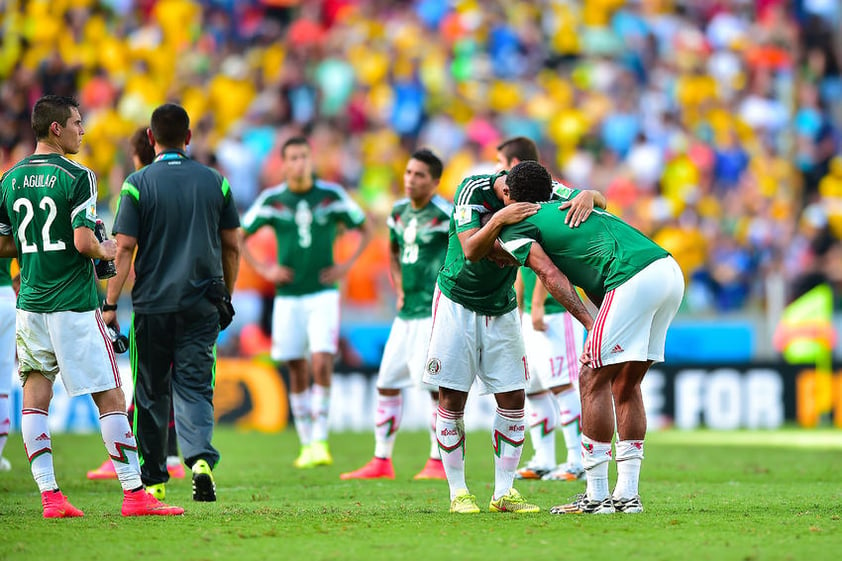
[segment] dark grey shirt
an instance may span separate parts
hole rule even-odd
[[[180,151],[173,150],[160,153],[151,164],[129,176],[122,186],[113,232],[137,238],[137,253],[134,260],[136,277],[132,297],[134,311],[140,313],[165,313],[182,311],[196,304],[202,298],[210,280],[223,278],[220,229],[238,228],[239,219],[228,182],[219,172],[188,158]]]

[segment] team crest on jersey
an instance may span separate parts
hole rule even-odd
[[[439,373],[441,369],[441,361],[436,358],[432,358],[428,360],[426,368],[427,372],[432,375],[435,375]]]
[[[472,207],[469,205],[460,205],[455,208],[454,215],[455,220],[456,218],[457,225],[462,226],[467,224],[471,221],[472,213]]]

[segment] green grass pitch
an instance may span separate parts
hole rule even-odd
[[[214,440],[224,457],[216,472],[218,503],[192,503],[189,480],[174,480],[168,485],[166,501],[188,509],[183,517],[123,519],[119,513],[121,495],[117,481],[87,481],[84,473],[100,464],[105,453],[98,435],[55,435],[53,444],[59,484],[75,505],[86,512],[84,519],[42,520],[38,491],[29,473],[19,435],[12,435],[4,453],[13,463],[13,472],[0,473],[0,560],[102,560],[111,559],[244,561],[255,558],[311,561],[360,559],[457,560],[508,558],[531,560],[557,559],[712,560],[842,560],[842,430],[788,430],[769,432],[655,432],[648,436],[640,488],[646,511],[641,515],[571,516],[493,514],[450,516],[446,483],[412,481],[428,453],[429,441],[424,433],[399,433],[395,454],[396,481],[340,481],[339,473],[360,467],[373,453],[371,434],[331,434],[335,465],[302,471],[290,467],[298,449],[294,431],[266,435],[219,427]],[[476,432],[468,434],[467,482],[483,507],[490,501],[493,466],[489,433]],[[520,492],[546,510],[583,490],[583,483],[520,482]]]

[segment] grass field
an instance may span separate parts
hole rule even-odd
[[[243,433],[222,427],[214,440],[224,457],[217,471],[218,503],[192,503],[189,480],[173,480],[168,487],[167,501],[187,508],[184,517],[125,519],[119,515],[121,497],[117,481],[88,482],[84,473],[100,463],[105,453],[98,435],[57,435],[53,441],[59,483],[64,491],[87,515],[80,519],[42,520],[39,497],[26,465],[19,435],[12,435],[4,454],[14,463],[14,471],[0,474],[0,560],[23,560],[152,559],[195,560],[301,559],[306,561],[360,559],[558,559],[809,560],[842,559],[842,431],[712,432],[661,432],[648,435],[641,489],[646,512],[640,515],[578,516],[483,514],[457,517],[448,513],[448,496],[445,482],[415,482],[410,478],[422,465],[429,447],[426,433],[400,433],[395,453],[396,481],[339,481],[338,474],[367,462],[373,448],[371,434],[338,434],[331,437],[336,465],[302,472],[289,467],[297,451],[294,432],[271,434]],[[490,499],[493,468],[489,434],[472,432],[468,437],[468,483],[482,506]],[[546,509],[582,491],[582,483],[538,482],[517,485],[523,494]]]

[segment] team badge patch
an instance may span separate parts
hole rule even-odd
[[[436,358],[432,358],[428,360],[426,367],[427,372],[432,375],[435,375],[439,373],[441,369],[441,363],[439,359]]]
[[[454,215],[455,220],[456,218],[457,225],[461,226],[467,224],[471,221],[472,213],[472,209],[470,205],[460,205],[455,208]]]

